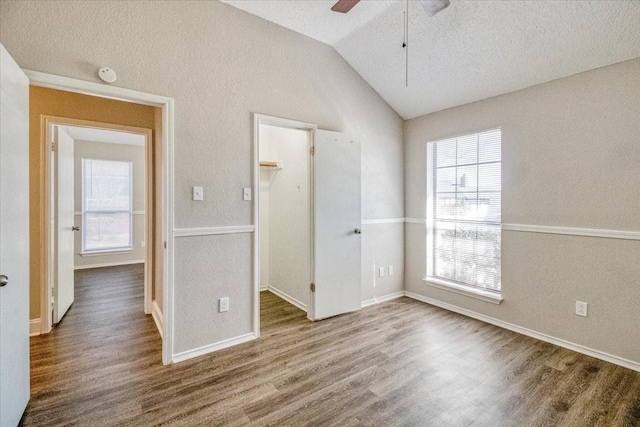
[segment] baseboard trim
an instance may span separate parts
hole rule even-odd
[[[400,291],[396,292],[379,297],[375,297],[372,299],[367,300],[362,302],[361,304],[361,308],[363,308],[378,304],[384,302],[395,299],[405,296],[405,292],[403,291]]]
[[[268,290],[268,286],[264,286],[266,287],[261,287],[259,288],[259,292],[263,292]]]
[[[165,338],[163,336],[163,315],[161,309],[158,305],[156,300],[153,300],[152,305],[151,314],[153,318],[161,338]]]
[[[225,340],[212,344],[179,353],[173,355],[172,362],[176,363],[204,355],[210,353],[247,342],[255,339],[258,337],[253,333],[249,333],[243,335]]]
[[[406,291],[404,296],[429,304],[497,326],[518,333],[574,351],[583,354],[633,370],[640,372],[640,363],[613,355],[564,340],[510,323],[506,322],[481,314],[427,297],[412,292]]]
[[[269,291],[305,312],[307,312],[307,305],[303,303],[281,291],[271,286],[268,286],[267,289]]]
[[[79,270],[97,268],[109,267],[116,266],[131,265],[145,263],[145,260],[133,260],[129,261],[123,261],[115,262],[101,263],[82,265],[74,266],[74,270]]]
[[[30,337],[35,336],[37,336],[41,334],[41,320],[42,319],[39,318],[35,319],[30,319],[29,324],[29,335]]]

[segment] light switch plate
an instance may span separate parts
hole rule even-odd
[[[392,265],[390,265],[388,271],[389,276],[393,276],[394,274],[394,266]]]
[[[251,201],[252,197],[252,193],[251,188],[244,188],[243,191],[243,200],[246,201]]]
[[[203,201],[203,187],[198,187],[194,186],[193,189],[193,200],[196,201]]]
[[[384,269],[385,271],[384,267],[380,267],[379,270],[379,276],[380,278],[384,277]]]

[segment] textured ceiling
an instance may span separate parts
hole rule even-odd
[[[291,1],[261,0],[248,1],[226,0],[228,4],[333,46],[358,73],[405,119],[494,96],[626,60],[640,57],[640,0],[569,1],[551,0],[471,1],[451,0],[451,6],[430,19],[418,1],[409,0],[409,61],[408,88],[405,84],[405,50],[401,47],[403,35],[403,15],[407,2],[394,0],[363,0],[345,15],[329,10],[336,1],[310,0]]]

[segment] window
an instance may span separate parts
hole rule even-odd
[[[501,129],[496,129],[428,143],[427,192],[427,278],[461,288],[500,295],[501,281]]]
[[[83,202],[82,223],[83,227],[82,240],[82,253],[107,252],[115,251],[132,250],[132,162],[82,159],[82,188]]]

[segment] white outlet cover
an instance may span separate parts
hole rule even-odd
[[[199,187],[195,186],[193,188],[193,200],[196,201],[202,201],[203,199],[203,187]]]
[[[388,276],[393,276],[394,274],[394,266],[392,265],[390,265],[388,270],[389,270],[388,274],[390,275]]]
[[[384,269],[385,271],[384,267],[380,267],[379,270],[379,276],[380,278],[384,277]]]
[[[227,312],[229,309],[229,298],[227,297],[223,298],[220,298],[219,303],[219,312]]]
[[[587,317],[588,311],[588,305],[586,302],[576,301],[576,315],[580,316]]]

